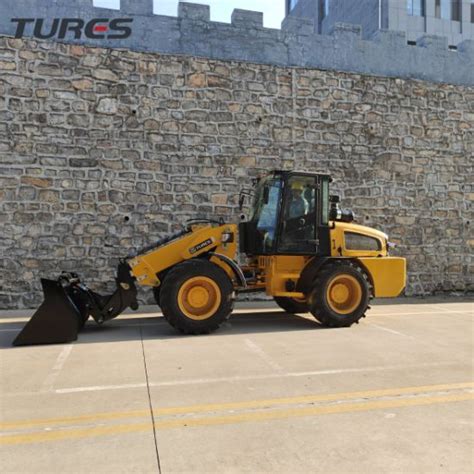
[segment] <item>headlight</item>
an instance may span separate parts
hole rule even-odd
[[[232,233],[222,233],[221,236],[221,242],[224,243],[230,243],[234,241],[234,234]]]

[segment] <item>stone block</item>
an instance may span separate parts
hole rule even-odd
[[[113,115],[117,113],[117,100],[114,98],[101,98],[97,106],[96,111],[99,113]]]
[[[106,81],[110,81],[114,82],[118,80],[118,76],[112,71],[108,69],[94,69],[93,74],[93,76],[97,79],[103,80]]]
[[[79,79],[71,82],[74,89],[81,90],[89,90],[93,88],[93,84],[91,80],[85,79]]]
[[[263,28],[263,13],[254,11],[238,9],[234,9],[232,13],[231,20],[232,25],[242,27],[248,26],[249,27],[258,27]]]
[[[207,5],[196,4],[184,2],[180,2],[178,5],[178,17],[183,18],[195,20],[210,21],[210,7]]]
[[[22,176],[21,179],[21,183],[33,186],[35,187],[46,188],[50,187],[52,184],[52,180],[50,179],[44,178],[40,178],[28,176]]]
[[[121,0],[121,10],[127,13],[142,15],[153,15],[153,0]]]
[[[441,50],[447,51],[448,47],[448,41],[447,37],[434,35],[423,35],[417,39],[417,46],[425,48]]]
[[[312,35],[315,31],[314,20],[307,18],[300,18],[291,16],[287,16],[281,23],[281,30],[300,35]]]

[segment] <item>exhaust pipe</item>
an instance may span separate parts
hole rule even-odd
[[[116,317],[129,307],[135,310],[138,309],[137,292],[134,280],[130,273],[130,266],[122,259],[119,264],[116,279],[117,289],[113,294],[104,296],[94,292],[81,282],[77,274],[63,272],[57,280],[41,279],[44,296],[44,301],[14,340],[13,346],[61,343],[74,341],[90,315],[99,324]]]

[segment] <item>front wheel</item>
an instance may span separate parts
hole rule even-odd
[[[298,299],[287,297],[274,297],[275,302],[283,309],[287,312],[295,314],[298,313],[305,313],[309,312],[308,304],[306,299]]]
[[[160,301],[160,299],[161,285],[157,287],[153,287],[153,293],[155,301],[158,306],[161,306]]]
[[[232,314],[234,295],[232,282],[224,271],[216,265],[206,260],[194,259],[182,263],[171,269],[167,274],[163,282],[159,296],[160,305],[164,316],[170,324],[181,332],[187,334],[205,334],[215,330]]]
[[[357,322],[364,316],[369,304],[371,293],[370,284],[366,274],[357,266],[349,262],[337,261],[324,267],[314,282],[314,287],[309,300],[310,310],[313,315],[322,325],[332,327],[348,327]]]

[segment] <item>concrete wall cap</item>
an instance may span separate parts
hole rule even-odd
[[[463,41],[457,45],[457,50],[462,53],[466,53],[472,56],[473,63],[474,61],[474,40],[465,40]]]
[[[372,41],[382,43],[396,43],[405,46],[407,45],[407,37],[406,32],[402,31],[386,30],[379,30],[374,33],[371,39]]]
[[[446,37],[434,35],[423,35],[416,40],[417,46],[427,48],[432,48],[442,50],[448,50],[448,38]]]
[[[137,14],[142,15],[153,15],[153,0],[120,0],[120,9],[125,12]]]
[[[309,35],[315,33],[315,25],[314,20],[307,18],[301,18],[288,16],[281,22],[281,30],[302,35]]]
[[[179,2],[178,7],[178,17],[183,18],[206,21],[210,21],[210,9],[209,5],[197,4],[185,2]]]
[[[337,22],[334,25],[329,34],[332,36],[342,36],[340,35],[348,36],[352,36],[356,38],[362,38],[362,28],[360,25],[356,25],[348,23]]]
[[[233,25],[246,26],[254,26],[263,27],[263,13],[261,12],[239,9],[234,9],[231,16],[231,22]]]

